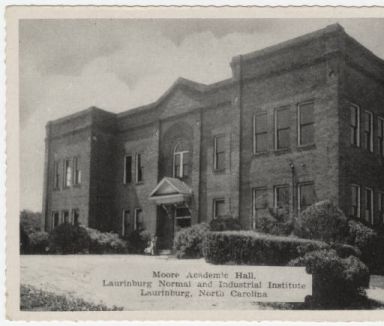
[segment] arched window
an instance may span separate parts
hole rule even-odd
[[[173,160],[173,173],[174,177],[178,178],[182,178],[190,176],[189,175],[189,166],[190,154],[187,146],[185,143],[181,142],[176,145],[174,149]]]

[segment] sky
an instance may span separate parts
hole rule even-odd
[[[378,56],[384,59],[384,19],[188,19],[152,19],[44,20],[22,20],[19,25],[20,127],[21,208],[41,212],[43,186],[45,126],[47,122],[93,106],[114,112],[122,112],[154,101],[162,95],[179,76],[207,84],[231,77],[230,61],[233,56],[254,51],[324,27],[338,21],[349,34]]]

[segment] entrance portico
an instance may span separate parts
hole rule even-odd
[[[157,221],[156,232],[158,239],[158,245],[159,249],[171,249],[173,244],[174,234],[181,228],[191,226],[191,213],[190,206],[192,195],[192,189],[185,183],[181,180],[176,178],[164,177],[151,193],[149,199],[157,204]]]

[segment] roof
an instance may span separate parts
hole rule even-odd
[[[173,193],[176,193],[185,195],[189,195],[192,193],[192,189],[185,183],[179,179],[175,178],[168,177],[164,177],[158,184],[152,192],[151,191],[150,197],[156,196],[156,193],[163,188],[168,186],[168,191],[168,192],[163,194],[163,195],[167,195],[172,194],[169,192],[169,188],[173,189]]]

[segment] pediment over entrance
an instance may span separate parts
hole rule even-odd
[[[179,203],[184,202],[190,198],[192,194],[192,190],[187,184],[180,180],[175,178],[165,177],[159,183],[151,193],[148,199],[155,201],[159,205],[164,204],[168,204]]]

